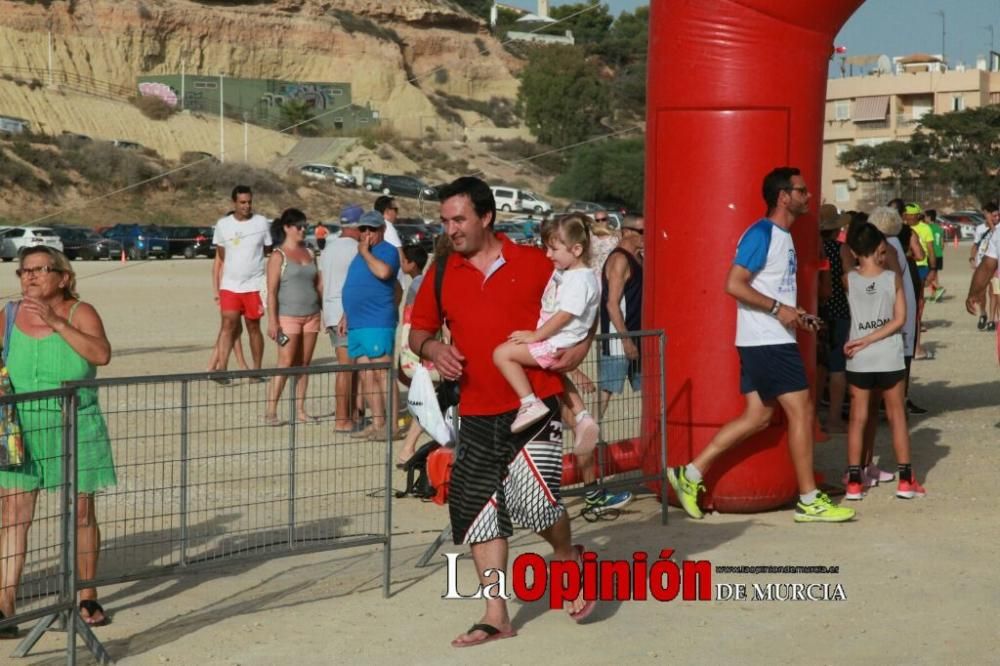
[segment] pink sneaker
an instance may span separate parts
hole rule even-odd
[[[600,431],[599,427],[592,417],[586,416],[574,427],[574,435],[575,445],[573,451],[574,454],[581,457],[589,455],[594,449],[600,437]]]
[[[897,487],[896,496],[903,499],[911,499],[917,497],[922,497],[926,495],[925,489],[916,481],[915,477],[910,481],[899,480]]]
[[[863,484],[860,482],[848,482],[846,486],[846,492],[844,496],[846,500],[861,500],[864,496]]]
[[[873,463],[868,466],[864,470],[865,474],[879,482],[886,483],[884,482],[889,482],[895,479],[895,474],[882,470]]]
[[[540,399],[521,406],[518,411],[517,416],[511,426],[511,433],[519,433],[526,429],[546,416],[550,410]]]
[[[864,489],[875,487],[879,484],[878,479],[869,475],[867,469],[861,469],[862,483]],[[849,482],[849,475],[845,473],[842,479],[842,483],[846,486]]]

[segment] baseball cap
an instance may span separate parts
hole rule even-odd
[[[362,206],[358,205],[350,205],[341,210],[340,217],[341,226],[357,226],[359,220],[364,212]]]
[[[385,225],[385,220],[382,213],[375,211],[369,211],[362,214],[356,226],[361,226],[380,227]]]
[[[923,212],[921,206],[916,203],[910,203],[905,206],[904,211],[905,214],[919,214]]]

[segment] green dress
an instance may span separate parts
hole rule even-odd
[[[17,411],[23,434],[25,449],[25,463],[9,471],[0,471],[0,488],[26,490],[55,490],[62,482],[62,413],[59,399],[42,399],[18,404]],[[63,382],[93,379],[96,375],[96,367],[83,358],[56,332],[41,338],[33,338],[14,326],[11,335],[7,367],[16,394],[60,388]],[[117,484],[111,448],[105,420],[98,405],[96,388],[79,389],[78,432],[78,493],[90,493]],[[77,302],[70,311],[70,321],[76,308]]]

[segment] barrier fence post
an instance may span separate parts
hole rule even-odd
[[[391,539],[392,521],[391,517],[392,479],[392,439],[398,420],[398,414],[393,414],[393,408],[396,391],[396,370],[394,365],[388,369],[388,380],[386,410],[388,415],[386,419],[387,443],[385,457],[385,539],[383,561],[384,574],[383,593],[384,598],[388,598],[390,594],[391,556]]]
[[[665,354],[665,331],[660,331],[658,335],[659,357],[659,387],[660,417],[659,415],[661,470],[660,474],[661,498],[661,525],[667,525],[668,519],[668,495],[667,464],[667,434],[666,403],[667,405],[665,372],[666,367]]]
[[[188,546],[188,493],[189,425],[188,420],[189,392],[189,381],[181,381],[181,415],[180,438],[180,496],[179,500],[180,526],[180,566],[187,566]]]
[[[298,425],[296,421],[296,397],[299,375],[291,375],[291,390],[289,394],[289,430],[288,491],[289,495],[288,514],[288,550],[294,549],[295,541],[295,506],[296,488],[295,484],[296,468],[296,432]]]

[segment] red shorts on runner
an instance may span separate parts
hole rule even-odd
[[[261,319],[264,313],[263,303],[259,292],[249,292],[239,293],[226,290],[220,290],[219,295],[219,304],[221,312],[238,312],[249,320],[257,320]]]

